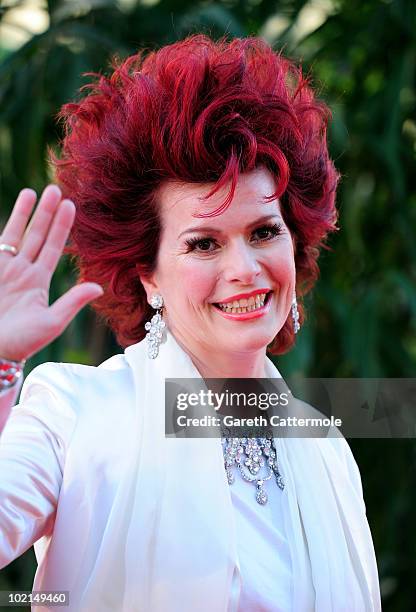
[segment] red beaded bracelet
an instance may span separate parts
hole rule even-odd
[[[15,361],[3,359],[0,359],[0,391],[8,389],[16,384],[20,379],[23,375],[23,369],[25,364],[25,360],[21,361]]]

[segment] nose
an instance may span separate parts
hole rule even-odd
[[[243,240],[229,246],[225,255],[224,270],[224,279],[228,282],[239,282],[245,285],[252,285],[254,280],[261,273],[261,267],[258,258],[258,252]]]

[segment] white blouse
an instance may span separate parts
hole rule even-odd
[[[269,499],[263,507],[255,499],[256,485],[244,481],[237,469],[233,467],[235,480],[230,489],[234,515],[241,582],[241,588],[238,612],[289,612],[292,608],[292,588],[302,589],[308,594],[310,605],[301,612],[312,612],[314,608],[315,595],[310,570],[304,585],[297,584],[293,576],[290,550],[284,520],[283,505],[285,501],[284,492],[277,486],[274,476],[264,484]]]

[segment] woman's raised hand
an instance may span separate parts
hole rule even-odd
[[[44,190],[29,225],[29,220],[37,198],[36,193],[30,189],[23,189],[18,196],[11,215],[3,231],[0,235],[0,357],[17,361],[28,358],[58,337],[75,316],[86,304],[102,295],[103,289],[95,283],[82,283],[71,288],[49,307],[49,290],[51,279],[59,261],[75,217],[75,204],[68,199],[62,200],[61,190],[55,185],[49,185]],[[1,245],[7,245],[17,248],[16,256],[8,248]]]

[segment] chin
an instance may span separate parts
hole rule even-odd
[[[254,333],[252,334],[245,334],[243,333],[231,341],[230,340],[229,348],[232,348],[236,352],[254,352],[263,350],[266,351],[267,347],[274,339],[275,335]]]

